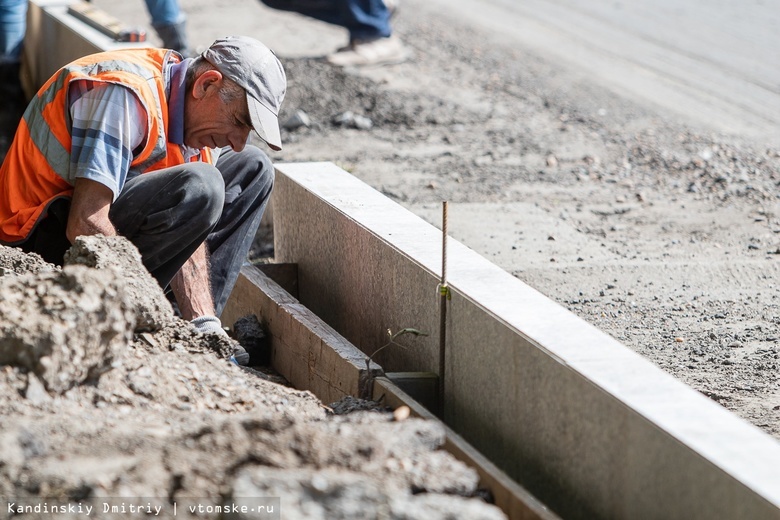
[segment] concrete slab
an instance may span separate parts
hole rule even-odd
[[[382,376],[376,364],[371,364],[371,377],[367,378],[367,368],[359,373],[355,384],[356,365],[366,362],[365,356],[303,306],[258,268],[247,265],[242,271],[236,288],[228,301],[223,317],[226,322],[233,322],[250,311],[260,317],[271,336],[274,353],[272,361],[275,369],[294,383],[297,388],[311,391],[324,402],[333,402],[345,388],[349,395],[375,400],[393,408],[408,406],[414,416],[440,422],[429,411],[387,377]],[[480,487],[491,492],[497,506],[507,513],[511,520],[554,520],[558,517],[526,490],[511,479],[446,425],[442,425],[446,435],[444,448],[457,458],[476,470],[480,477]],[[419,387],[419,379],[427,380],[427,393],[435,396],[435,377],[430,374],[395,373],[395,379],[402,382],[416,382],[412,387]],[[296,308],[296,318],[288,311]]]
[[[448,268],[452,298],[448,311],[445,422],[562,516],[576,518],[778,518],[780,514],[780,446],[775,440],[693,390],[455,240],[450,240]],[[277,261],[298,263],[300,301],[368,355],[385,344],[388,330],[415,327],[432,335],[400,339],[405,348],[386,347],[376,360],[390,371],[438,371],[438,285],[441,262],[441,232],[331,163],[278,164],[274,217]]]

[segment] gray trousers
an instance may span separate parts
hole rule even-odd
[[[210,280],[217,317],[222,312],[251,246],[272,190],[274,173],[270,159],[258,148],[248,145],[240,154],[227,149],[222,152],[215,166],[198,162],[186,164],[140,175],[127,182],[119,196],[110,208],[109,217],[118,233],[128,238],[138,249],[147,268],[164,289],[196,249],[205,241],[210,253]],[[69,204],[69,200],[59,199],[49,208],[48,213],[25,242],[17,245],[26,251],[39,253],[47,261],[61,265],[63,256],[69,245],[65,233]]]

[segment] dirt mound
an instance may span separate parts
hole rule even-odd
[[[429,125],[447,125],[482,122],[488,118],[484,115],[438,95],[409,92],[401,98],[369,79],[329,65],[321,60],[302,58],[285,60],[284,64],[289,84],[288,92],[280,116],[280,121],[285,121],[299,110],[303,110],[313,123],[309,132],[319,132],[346,125],[339,117],[348,112],[371,119],[371,126],[395,131]],[[283,138],[286,142],[294,140],[297,133],[302,132],[286,132]]]
[[[124,285],[115,277],[82,267],[67,267],[62,271],[0,278],[0,291],[4,295],[0,308],[0,363],[22,367],[41,379],[48,390],[59,394],[74,386],[96,378],[109,369],[121,351],[131,340],[136,319],[130,310],[131,306],[124,293]]]
[[[39,255],[32,253],[27,255],[19,249],[0,246],[2,253],[0,256],[0,276],[42,272],[59,270],[59,267],[44,261]]]
[[[173,505],[180,506],[175,515],[187,518],[221,518],[217,508],[247,500],[240,497],[268,497],[288,518],[350,519],[384,517],[402,519],[461,518],[505,518],[500,511],[477,497],[476,473],[440,449],[445,435],[437,423],[413,419],[397,422],[390,412],[379,410],[334,415],[311,394],[268,381],[227,361],[226,345],[214,342],[215,335],[200,334],[164,308],[162,291],[142,269],[136,250],[121,237],[80,239],[68,255],[68,261],[92,265],[67,265],[61,270],[47,266],[10,248],[0,248],[0,266],[13,265],[0,280],[0,408],[4,416],[0,442],[0,495],[8,497],[15,518],[39,518],[37,511],[68,505],[77,511],[57,518],[79,518],[89,506],[95,518],[107,510],[128,512],[134,507],[160,508],[170,517]],[[344,412],[355,403],[331,405]]]
[[[118,236],[108,237],[97,235],[78,237],[64,259],[65,265],[83,265],[100,269],[114,268],[119,276],[123,280],[129,301],[133,302],[137,316],[136,332],[147,330],[158,330],[173,321],[173,310],[161,287],[143,266],[140,254],[135,246],[123,237]]]

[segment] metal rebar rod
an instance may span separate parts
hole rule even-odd
[[[445,382],[446,350],[446,330],[447,308],[447,302],[449,295],[449,289],[447,285],[447,240],[448,202],[443,200],[442,229],[442,264],[441,281],[439,286],[440,302],[440,336],[439,359],[439,403],[440,415],[443,416],[444,410]]]

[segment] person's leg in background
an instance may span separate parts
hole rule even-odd
[[[294,12],[331,24],[346,27],[348,22],[344,15],[341,4],[344,3],[340,0],[261,0],[262,3],[274,9]]]
[[[20,79],[21,55],[26,28],[27,0],[0,0],[0,161],[4,158],[25,108],[27,102]]]
[[[337,51],[326,58],[329,63],[340,66],[364,66],[390,64],[404,62],[408,57],[408,52],[398,38],[392,34],[390,19],[394,12],[397,4],[388,0],[340,0],[341,6],[349,23],[347,27],[350,32],[350,45]]]
[[[163,47],[175,50],[179,52],[187,58],[190,54],[190,50],[186,32],[186,15],[181,11],[178,0],[145,0],[147,8],[151,18],[151,23],[153,27],[163,41]]]
[[[348,45],[327,56],[326,60],[334,65],[345,66],[362,66],[400,63],[408,57],[408,53],[398,38],[392,34],[390,20],[397,6],[397,0],[260,0],[266,5],[276,9],[296,12],[319,20],[346,28],[349,32],[350,40]]]
[[[0,60],[3,64],[12,63],[18,64],[20,60],[22,46],[26,29],[27,0],[0,0],[0,50],[2,53]]]

